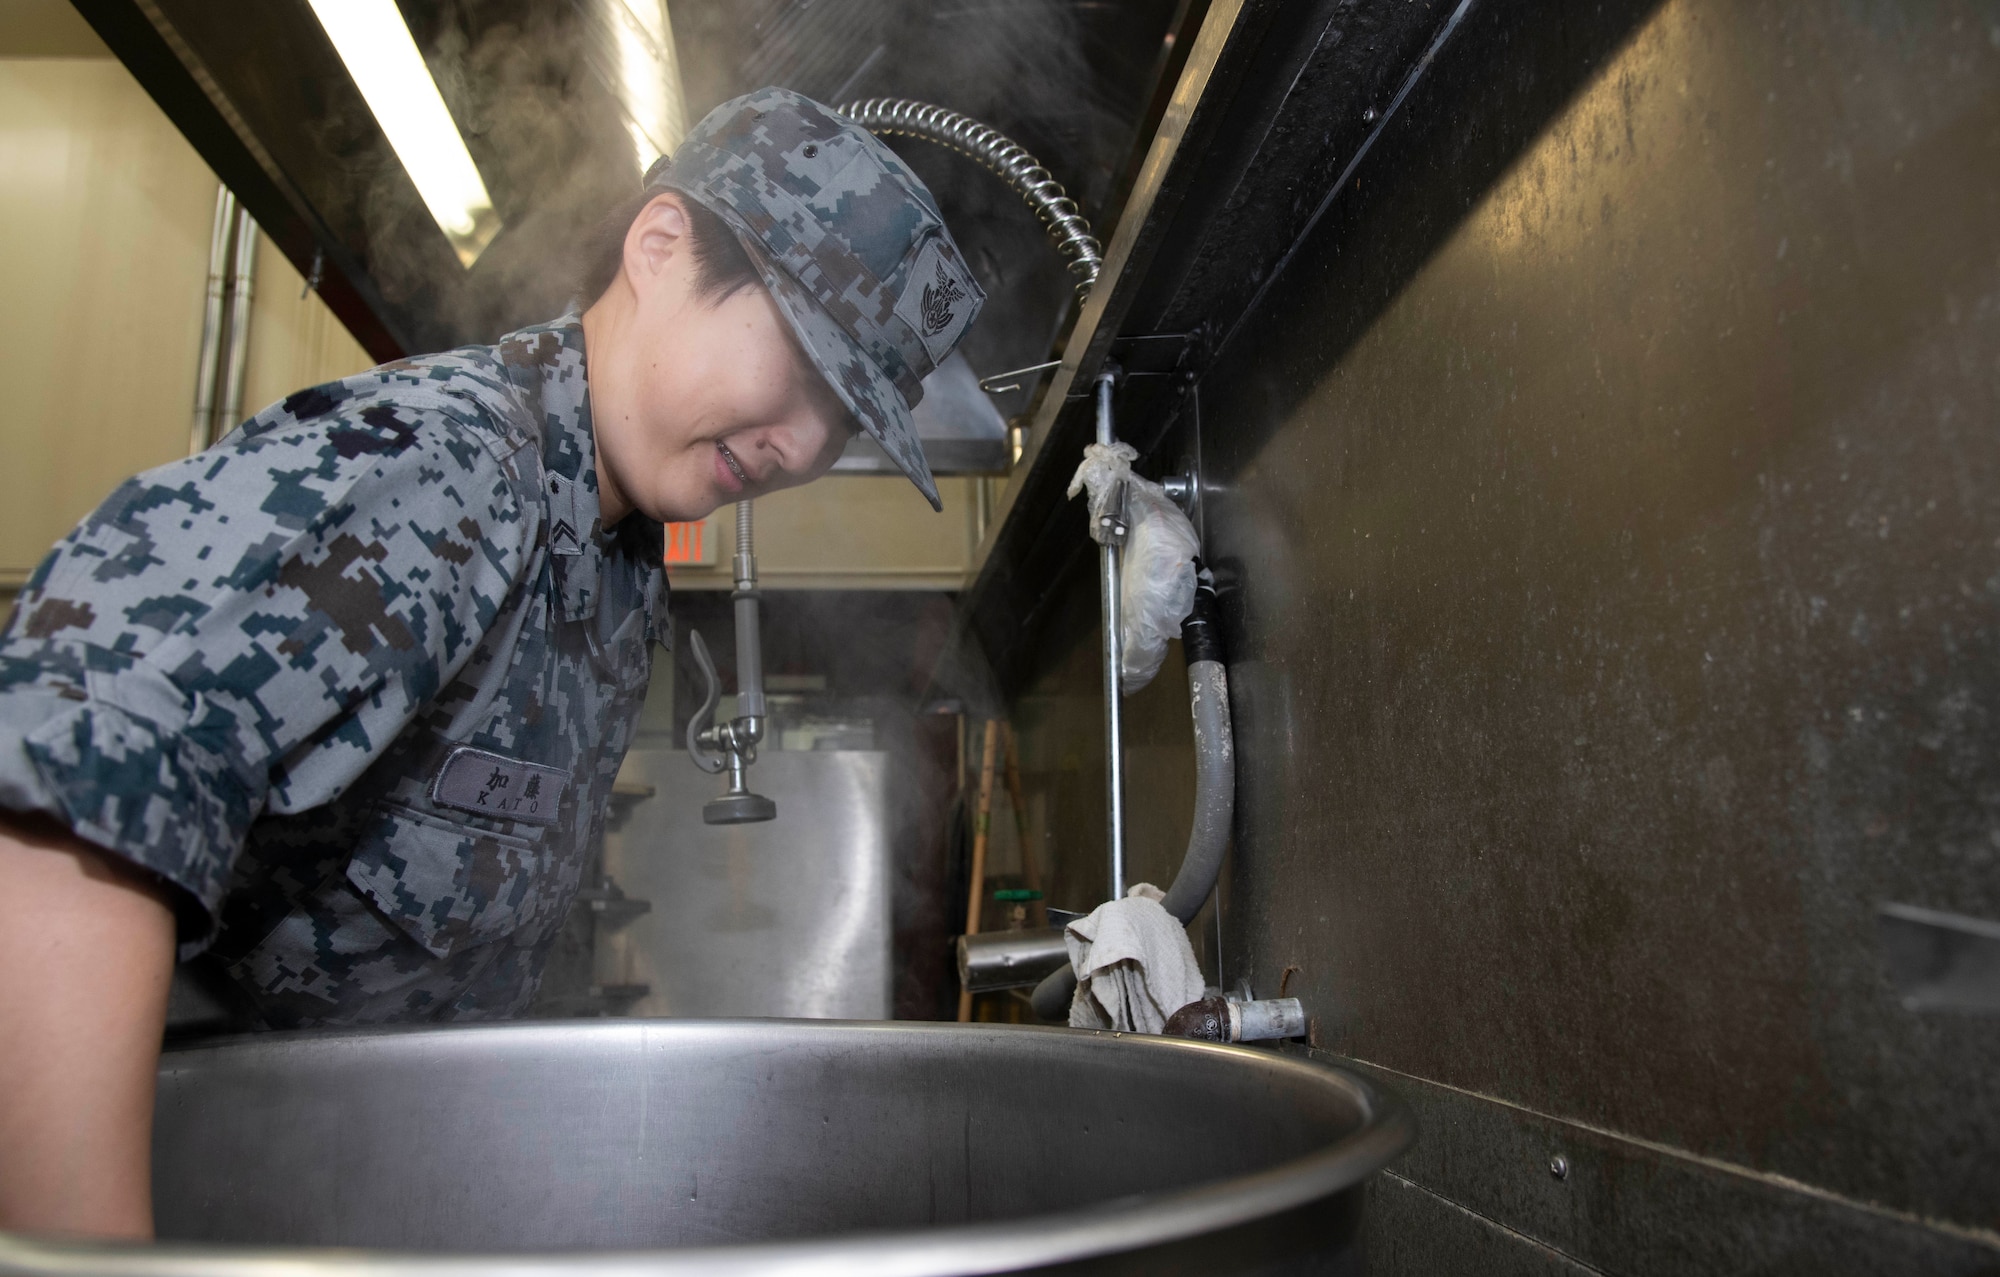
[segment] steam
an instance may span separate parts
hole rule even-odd
[[[564,4],[498,5],[462,0],[413,12],[413,33],[494,198],[505,228],[470,270],[462,270],[391,156],[369,144],[375,128],[358,99],[316,123],[325,154],[356,157],[327,203],[347,203],[345,222],[368,247],[364,265],[420,350],[480,341],[559,314],[572,298],[588,233],[635,188],[643,162],[718,102],[771,83],[832,103],[864,96],[902,96],[940,103],[997,126],[1032,149],[1090,212],[1102,208],[1125,156],[1142,100],[1106,101],[1080,6],[1060,0],[676,0],[647,21],[662,0],[572,0]],[[1028,210],[994,177],[926,142],[894,143],[932,188],[992,300],[965,351],[977,369],[992,371],[1041,359],[1069,304],[1068,281]],[[1154,35],[1141,20],[1117,36],[1127,55]],[[636,55],[649,52],[662,72],[654,86]]]
[[[355,143],[374,127],[358,100],[318,122],[322,149],[333,155],[381,156],[379,163],[356,163],[345,175],[346,196],[369,250],[363,264],[388,302],[405,313],[408,336],[419,352],[492,339],[513,328],[554,317],[569,304],[582,266],[581,246],[604,214],[638,187],[638,121],[644,118],[648,142],[667,140],[664,129],[678,122],[658,99],[647,119],[620,98],[631,93],[620,74],[631,50],[620,48],[603,0],[577,5],[509,6],[506,21],[480,22],[483,10],[445,14],[413,33],[499,209],[505,228],[470,270],[460,269],[449,245],[413,200],[409,181],[391,155]]]

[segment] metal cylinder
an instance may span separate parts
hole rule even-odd
[[[975,993],[1034,986],[1068,961],[1063,928],[1053,927],[993,932],[962,936],[957,941],[958,971],[962,989]]]
[[[1307,1020],[1301,1000],[1295,997],[1230,1003],[1234,1019],[1234,1041],[1253,1041],[1304,1037],[1307,1032]]]
[[[1104,726],[1106,742],[1107,827],[1110,899],[1122,899],[1126,892],[1124,763],[1122,732],[1122,624],[1120,588],[1122,549],[1119,536],[1106,534],[1100,545],[1100,595],[1101,599],[1104,697]],[[1106,369],[1096,379],[1096,443],[1107,446],[1116,442],[1112,401],[1116,370]]]
[[[238,205],[228,186],[219,184],[211,229],[211,241],[201,337],[198,352],[194,402],[190,426],[189,455],[197,454],[211,445],[213,433],[218,370],[225,341],[224,324],[226,289],[231,240]]]
[[[228,294],[228,334],[219,381],[218,402],[210,432],[211,439],[223,437],[240,423],[248,362],[249,342],[254,291],[256,246],[259,227],[239,204],[235,209],[234,246],[231,258]]]
[[[1301,1000],[1294,998],[1254,1001],[1242,1001],[1217,995],[1207,997],[1176,1010],[1167,1020],[1163,1030],[1165,1035],[1215,1042],[1241,1042],[1305,1037],[1309,1028]]]
[[[734,559],[735,592],[733,598],[737,660],[737,694],[736,717],[762,720],[766,712],[761,662],[760,610],[754,549],[753,502],[745,500],[736,504],[736,541]]]

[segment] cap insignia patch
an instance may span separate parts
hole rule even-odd
[[[950,261],[935,236],[925,242],[907,277],[894,312],[919,336],[934,365],[944,361],[979,308],[976,287],[956,262]]]

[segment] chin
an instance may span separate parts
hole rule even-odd
[[[665,497],[644,512],[662,523],[681,522],[698,522],[713,513],[731,500],[712,494],[703,494],[695,497],[673,496]]]
[[[660,475],[661,482],[634,502],[634,510],[662,523],[699,521],[714,511],[722,502],[709,485],[699,482],[687,482],[684,476]]]

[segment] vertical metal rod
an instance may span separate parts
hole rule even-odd
[[[217,386],[217,372],[222,356],[225,289],[236,201],[227,185],[219,184],[211,231],[211,244],[189,440],[189,456],[201,452],[211,443]]]
[[[1107,809],[1107,827],[1111,899],[1122,899],[1126,893],[1124,759],[1122,735],[1122,627],[1120,589],[1121,548],[1118,537],[1107,531],[1100,548],[1100,580],[1105,709]],[[1112,401],[1116,370],[1108,368],[1096,378],[1096,440],[1101,446],[1116,442]]]
[[[221,373],[218,410],[210,434],[210,442],[234,429],[241,419],[254,291],[255,263],[258,226],[239,204],[235,209],[234,244],[228,293],[227,321],[229,330]]]
[[[1223,924],[1220,891],[1216,890],[1213,899],[1214,952],[1216,975],[1216,984],[1219,989],[1227,989],[1223,956]]]
[[[760,726],[766,712],[761,664],[761,645],[759,599],[754,543],[753,502],[745,500],[736,503],[736,539],[734,559],[734,608],[738,690],[736,717],[757,719]]]
[[[974,527],[972,542],[975,547],[982,543],[990,523],[993,492],[993,485],[990,478],[983,476],[974,480]]]

